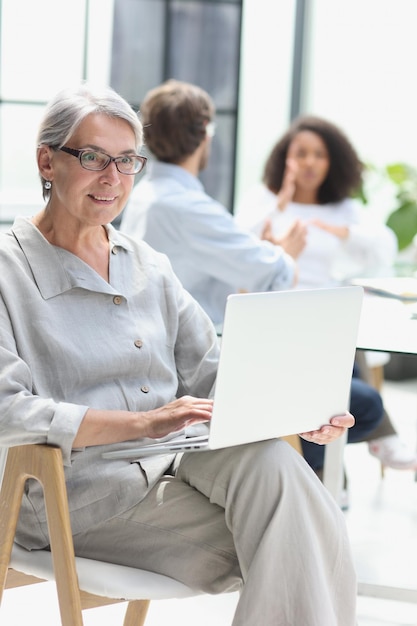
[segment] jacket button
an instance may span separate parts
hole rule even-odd
[[[144,385],[142,386],[141,387],[141,391],[144,393],[148,393],[149,391],[149,387]]]
[[[120,305],[122,301],[122,297],[120,296],[114,296],[113,300],[114,304],[119,305]]]
[[[143,344],[142,340],[138,340],[140,339],[136,340],[135,340],[134,344],[137,348],[141,348],[143,345]]]

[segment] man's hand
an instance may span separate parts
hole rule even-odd
[[[261,239],[269,241],[275,245],[282,247],[287,253],[295,259],[297,258],[304,248],[306,244],[307,234],[307,226],[300,220],[296,220],[287,231],[285,234],[278,238],[273,236],[271,221],[267,220],[265,223],[263,230],[261,234]]]
[[[308,441],[322,445],[328,444],[343,434],[347,429],[355,425],[355,419],[348,411],[344,414],[335,416],[330,420],[330,424],[323,425],[320,429],[313,431],[299,434],[299,436]]]

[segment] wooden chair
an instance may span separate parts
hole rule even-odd
[[[150,600],[192,597],[201,593],[171,578],[143,570],[74,556],[74,552],[61,451],[57,448],[45,445],[25,445],[0,449],[0,603],[4,589],[55,580],[56,585],[62,626],[83,626],[82,610],[129,600],[123,626],[144,626]],[[51,550],[41,550],[27,551],[13,542],[25,483],[30,478],[38,480],[43,487],[46,507]],[[283,438],[302,453],[298,435]]]
[[[151,599],[181,598],[198,595],[196,591],[171,578],[142,570],[73,556],[74,552],[61,453],[60,449],[44,445],[26,445],[0,450],[0,602],[4,589],[55,579],[62,626],[83,626],[82,610],[129,600],[123,626],[143,626]],[[46,503],[51,552],[47,550],[27,551],[15,544],[14,539],[24,486],[27,478],[34,478],[42,484]]]

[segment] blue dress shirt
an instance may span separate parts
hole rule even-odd
[[[121,230],[136,238],[142,238],[154,248],[168,256],[175,272],[185,287],[206,311],[215,324],[222,324],[227,296],[231,293],[278,290],[291,288],[294,278],[294,260],[280,248],[258,238],[253,234],[240,228],[226,209],[207,194],[198,178],[179,166],[160,162],[152,162],[147,173],[135,187],[122,219]]]

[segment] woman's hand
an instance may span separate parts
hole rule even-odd
[[[73,442],[73,448],[97,445],[103,445],[138,439],[146,437],[151,438],[160,438],[193,424],[210,420],[212,413],[213,401],[209,399],[202,399],[189,396],[183,396],[159,408],[148,411],[139,412],[125,411],[88,409],[83,419]]]
[[[336,439],[344,433],[347,428],[351,428],[356,423],[354,418],[348,411],[345,414],[336,416],[330,419],[330,424],[323,425],[320,429],[313,431],[299,434],[299,436],[306,440],[317,444],[324,445],[329,443]]]
[[[280,211],[284,211],[288,203],[292,201],[295,193],[296,183],[296,177],[298,170],[298,165],[295,159],[288,158],[286,162],[286,167],[285,172],[283,177],[282,186],[280,190],[277,195],[277,209]]]
[[[173,432],[181,430],[193,424],[210,420],[212,414],[213,400],[197,398],[190,396],[184,396],[159,408],[145,412],[140,414],[146,432],[143,436],[151,438],[160,438]]]

